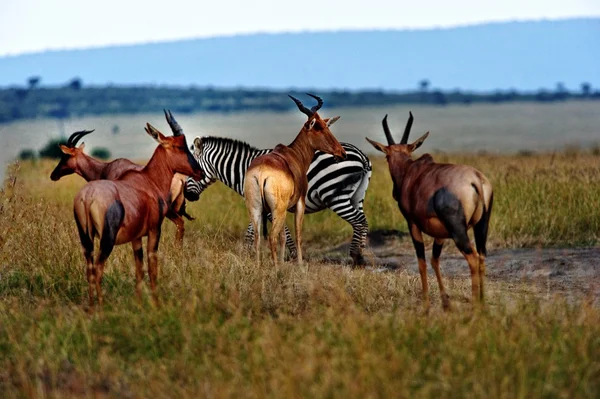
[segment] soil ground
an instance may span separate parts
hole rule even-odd
[[[600,247],[586,247],[584,248],[538,248],[490,249],[486,260],[487,270],[486,276],[489,281],[502,282],[515,287],[524,283],[530,286],[532,292],[541,296],[561,295],[568,299],[585,298],[595,304],[600,305]],[[380,272],[403,272],[419,276],[416,256],[409,238],[403,233],[396,231],[377,231],[369,233],[366,257],[372,270]],[[446,279],[458,278],[467,280],[470,276],[469,268],[464,258],[457,250],[452,242],[447,240],[441,258],[442,275]],[[327,261],[338,263],[349,263],[348,253],[349,243],[334,248],[322,249],[320,255]],[[430,284],[435,285],[435,276],[430,266],[428,270]],[[430,242],[427,250],[428,266],[431,249]]]

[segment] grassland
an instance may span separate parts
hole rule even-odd
[[[84,182],[77,175],[54,183],[49,180],[51,162],[25,163],[12,172],[17,183],[9,181],[0,198],[0,397],[78,396],[133,397],[589,397],[600,396],[600,309],[585,297],[570,302],[561,297],[539,297],[525,283],[489,282],[486,308],[473,309],[468,301],[470,290],[468,278],[449,278],[447,284],[456,307],[454,313],[442,313],[436,285],[432,285],[432,313],[421,314],[419,281],[417,273],[379,273],[322,263],[316,258],[305,266],[256,264],[243,253],[240,243],[248,220],[241,197],[219,184],[209,189],[198,202],[187,208],[198,220],[188,223],[183,253],[174,250],[174,227],[166,220],[161,246],[159,283],[162,306],[154,309],[146,293],[143,303],[135,301],[132,256],[129,246],[117,247],[110,258],[104,284],[107,303],[102,311],[89,315],[83,305],[87,294],[81,255],[71,210],[73,195]],[[589,152],[566,151],[552,155],[437,155],[437,160],[469,163],[486,173],[495,186],[495,206],[490,235],[490,249],[527,246],[596,246],[600,238],[600,155]],[[371,230],[407,229],[391,197],[391,185],[384,159],[373,159],[374,171],[365,206]],[[305,217],[305,240],[308,254],[350,240],[350,227],[329,211]],[[408,238],[403,240],[399,250],[412,251]]]

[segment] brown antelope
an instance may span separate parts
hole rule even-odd
[[[134,163],[127,159],[119,158],[109,162],[103,162],[84,153],[85,143],[77,147],[78,141],[95,130],[74,132],[68,139],[66,145],[59,145],[63,155],[59,162],[50,175],[51,180],[56,181],[65,176],[75,173],[84,178],[87,182],[97,180],[116,180],[128,170],[142,170],[144,166]],[[190,220],[195,220],[186,211],[184,193],[185,182],[188,176],[175,173],[171,185],[170,208],[166,216],[170,220],[175,224],[177,229],[176,238],[176,243],[181,246],[185,230],[183,216]],[[167,121],[174,131],[182,132],[170,111],[164,110]]]
[[[161,224],[168,210],[171,183],[175,172],[201,179],[203,175],[199,165],[190,152],[184,135],[165,136],[148,123],[145,129],[159,144],[148,163],[140,170],[128,170],[117,180],[98,180],[89,182],[79,191],[74,200],[74,214],[87,266],[87,277],[89,288],[89,303],[93,306],[93,290],[95,286],[99,305],[103,302],[101,284],[105,263],[115,245],[132,242],[136,269],[136,292],[141,297],[141,286],[143,278],[143,260],[142,237],[147,236],[148,270],[153,297],[157,304],[156,283],[158,273],[157,252],[161,231]],[[95,262],[93,258],[94,240],[97,236],[100,241],[100,250]]]
[[[295,212],[295,228],[298,264],[302,264],[302,245],[301,232],[305,207],[305,198],[308,185],[307,172],[316,151],[320,150],[342,159],[346,158],[345,151],[328,128],[340,118],[338,117],[322,119],[317,112],[323,104],[322,99],[314,95],[306,93],[317,100],[318,104],[309,109],[302,104],[298,99],[289,96],[296,104],[300,111],[307,115],[308,119],[295,139],[288,147],[280,143],[269,153],[255,158],[250,164],[244,179],[244,195],[247,208],[254,230],[254,243],[257,261],[260,261],[260,222],[266,223],[266,215],[270,212],[272,216],[272,227],[269,237],[270,248],[273,261],[277,265],[277,242],[279,237],[281,248],[280,254],[282,262],[285,250],[285,234],[283,229],[287,210]]]
[[[413,118],[411,112],[404,133],[399,144],[394,142],[387,123],[387,114],[381,123],[389,146],[367,139],[375,148],[385,154],[393,182],[393,196],[407,222],[409,230],[417,255],[422,286],[425,309],[429,309],[429,303],[426,264],[422,232],[434,238],[431,263],[436,275],[444,309],[450,309],[450,301],[443,284],[439,266],[439,259],[445,239],[451,238],[466,259],[470,268],[471,276],[473,302],[484,299],[484,285],[486,245],[490,216],[492,211],[493,197],[492,186],[486,177],[478,170],[470,166],[436,163],[430,154],[425,154],[413,161],[411,154],[422,145],[429,132],[411,144],[407,144]],[[474,231],[476,250],[471,243],[467,232],[472,227]]]

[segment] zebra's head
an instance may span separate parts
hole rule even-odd
[[[60,144],[59,147],[63,153],[63,154],[58,164],[52,172],[50,177],[52,181],[56,181],[65,176],[78,172],[80,158],[85,156],[83,151],[85,147],[85,143],[81,143],[78,148],[77,145],[78,141],[84,136],[93,132],[94,130],[89,131],[85,130],[75,132],[70,136],[65,144]]]

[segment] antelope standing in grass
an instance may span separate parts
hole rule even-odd
[[[300,111],[307,115],[308,119],[295,139],[289,146],[279,144],[270,153],[257,157],[251,162],[244,179],[244,195],[247,208],[254,230],[254,243],[257,261],[260,261],[260,221],[265,221],[268,213],[272,213],[272,227],[269,237],[270,248],[273,261],[277,265],[277,250],[278,236],[281,244],[281,262],[285,249],[285,234],[283,229],[287,210],[295,212],[295,228],[298,264],[302,264],[302,245],[301,232],[305,208],[305,201],[308,185],[307,172],[316,151],[321,151],[342,159],[346,159],[346,152],[328,128],[340,118],[338,117],[322,119],[317,112],[323,104],[322,99],[312,94],[307,94],[318,101],[317,105],[309,109],[302,104],[299,99],[289,96],[296,104]]]
[[[434,238],[431,263],[437,278],[444,309],[450,309],[450,300],[443,284],[439,266],[439,259],[445,239],[451,238],[468,262],[471,274],[473,302],[484,300],[484,287],[486,244],[493,201],[492,186],[486,177],[475,168],[463,165],[436,163],[428,153],[415,160],[411,159],[411,154],[422,145],[429,132],[411,144],[407,144],[413,118],[411,112],[404,133],[399,144],[395,143],[388,126],[386,114],[382,122],[388,145],[382,144],[366,138],[375,148],[385,154],[393,182],[393,196],[407,222],[409,230],[417,255],[425,308],[429,309],[429,303],[426,264],[422,232]],[[474,231],[476,250],[472,245],[467,232],[472,227]]]
[[[117,180],[126,172],[130,170],[141,170],[145,167],[124,158],[119,158],[109,162],[103,162],[84,153],[85,143],[77,147],[79,140],[95,130],[74,132],[68,139],[66,145],[59,145],[63,155],[59,162],[50,175],[51,180],[56,181],[65,176],[75,173],[84,178],[87,182],[97,180]],[[184,191],[187,176],[176,173],[171,183],[170,207],[166,217],[177,226],[176,241],[178,245],[182,244],[185,228],[182,216],[190,220],[195,220],[186,212]],[[173,131],[181,133],[181,129],[173,117],[170,111],[165,111],[166,118]]]
[[[142,237],[147,236],[148,273],[154,300],[157,304],[156,284],[158,272],[157,253],[163,219],[168,212],[171,182],[175,173],[179,173],[201,179],[203,175],[199,165],[190,152],[183,134],[166,137],[148,123],[145,129],[159,144],[148,163],[140,170],[128,170],[117,180],[98,180],[89,182],[79,191],[74,200],[74,214],[87,267],[87,277],[89,288],[89,303],[93,306],[93,291],[95,287],[99,305],[103,302],[101,284],[105,263],[114,246],[130,242],[132,243],[136,269],[136,292],[141,297],[141,286],[143,278],[143,260]],[[93,260],[94,240],[97,236],[100,241],[100,252]]]

